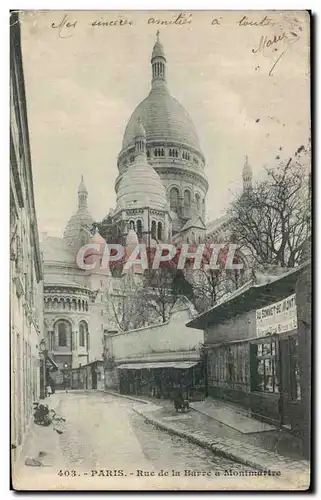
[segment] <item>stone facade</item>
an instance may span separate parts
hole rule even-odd
[[[201,349],[203,342],[203,331],[186,328],[185,324],[191,317],[193,310],[186,300],[178,302],[171,313],[170,318],[166,323],[124,332],[110,331],[106,330],[105,335],[105,380],[106,388],[117,388],[119,379],[119,371],[117,366],[143,363],[160,364],[174,361],[183,362],[199,362],[201,358]]]
[[[11,115],[10,140],[10,283],[10,325],[11,347],[11,441],[13,461],[17,458],[23,445],[32,416],[33,402],[39,398],[40,390],[40,362],[39,345],[43,335],[43,271],[39,243],[33,189],[32,170],[29,145],[27,114],[25,103],[24,77],[21,56],[20,33],[20,27],[17,14],[11,13],[11,31],[10,35],[11,53],[10,79],[11,95],[10,111]]]

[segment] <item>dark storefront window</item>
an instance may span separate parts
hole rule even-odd
[[[291,395],[292,399],[297,400],[301,400],[300,374],[299,367],[298,344],[298,340],[297,336],[289,337],[290,362],[291,366],[290,372],[290,376],[292,379],[290,382],[291,391]]]
[[[272,339],[268,339],[258,343],[251,344],[251,369],[252,391],[255,391],[267,393],[279,393],[279,382],[277,370],[277,347],[276,340]]]

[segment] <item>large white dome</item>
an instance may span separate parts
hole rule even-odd
[[[132,114],[126,127],[123,139],[122,150],[133,144],[136,123],[140,120],[146,132],[146,138],[147,144],[155,141],[159,141],[184,145],[200,152],[199,140],[193,123],[189,115],[182,105],[171,95],[168,89],[166,81],[166,59],[163,47],[160,41],[158,32],[156,42],[154,46],[151,59],[152,69],[152,87],[149,94],[136,108]]]
[[[122,209],[126,208],[145,207],[164,210],[167,206],[166,192],[163,184],[159,176],[153,167],[148,164],[147,160],[140,155],[124,174],[119,185],[117,196],[117,206]]]
[[[123,149],[133,143],[136,123],[140,119],[146,132],[146,139],[147,143],[154,141],[165,141],[178,143],[192,148],[200,152],[199,140],[192,121],[186,110],[175,98],[171,96],[166,86],[164,85],[153,88],[152,89],[146,99],[141,102],[136,108],[130,118],[125,131],[122,146]]]

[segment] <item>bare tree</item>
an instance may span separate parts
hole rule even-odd
[[[147,312],[144,302],[144,292],[143,283],[140,278],[133,275],[129,275],[117,280],[117,287],[114,287],[111,293],[108,293],[107,302],[109,309],[110,320],[122,331],[126,331],[143,327],[149,324]]]
[[[176,271],[174,268],[168,268],[164,267],[156,270],[147,270],[144,277],[144,290],[143,294],[145,306],[149,311],[152,322],[160,322],[165,323],[169,318],[172,310],[176,302],[178,294],[176,292],[174,283]]]
[[[256,264],[265,266],[272,265],[283,267],[293,267],[300,262],[306,241],[310,237],[311,227],[310,174],[310,150],[301,145],[293,156],[285,161],[281,160],[278,154],[276,158],[278,165],[273,168],[267,168],[267,178],[252,189],[246,191],[233,203],[230,209],[230,228],[238,243],[249,250]]]
[[[203,312],[214,306],[216,302],[236,289],[244,283],[244,268],[240,270],[225,269],[226,260],[228,249],[228,244],[220,251],[218,258],[218,269],[213,269],[210,264],[212,249],[206,244],[201,265],[199,269],[194,270],[190,265],[186,272],[186,277],[191,284],[193,289],[193,303],[198,312]],[[235,264],[241,262],[241,257],[236,250],[233,262]],[[224,243],[220,241],[215,243]]]

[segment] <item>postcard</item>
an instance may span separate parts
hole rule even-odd
[[[311,170],[310,15],[309,11],[114,11],[23,11],[10,12],[10,253],[11,441],[12,486],[15,491],[195,491],[308,490],[310,486],[311,354]]]

